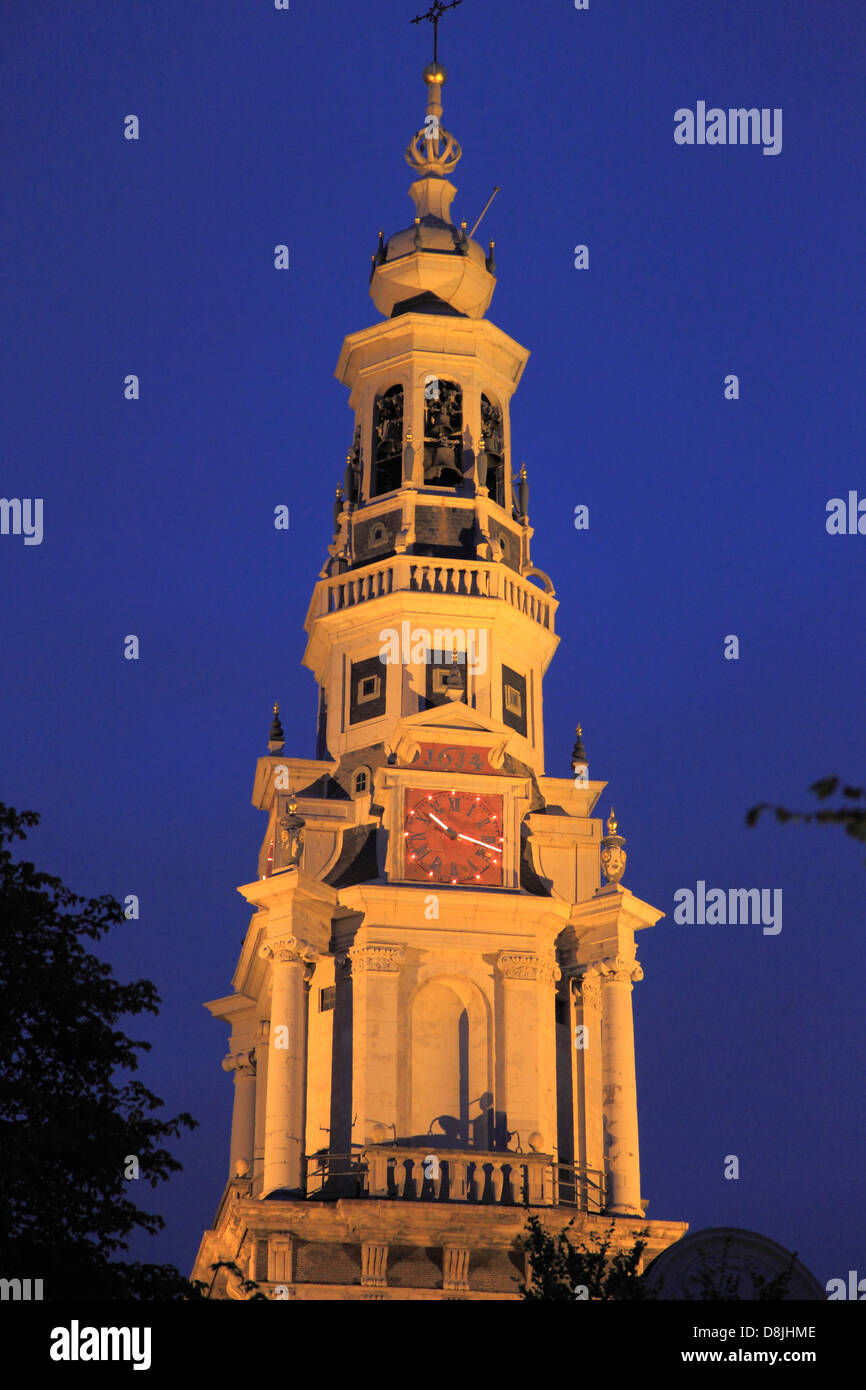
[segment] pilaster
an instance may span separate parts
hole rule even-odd
[[[507,950],[499,953],[497,963],[501,996],[501,1040],[497,1048],[497,1111],[503,1116],[506,1128],[512,1135],[519,1134],[523,1147],[539,1135],[541,1147],[551,1148],[556,1131],[555,1086],[555,1028],[554,985],[560,971],[552,957],[548,959],[535,952]]]
[[[398,1114],[400,1054],[395,1042],[399,1034],[399,986],[400,972],[406,957],[406,947],[373,942],[356,943],[340,960],[342,967],[351,971],[353,1007],[353,1143],[363,1145],[373,1142],[375,1126],[396,1126]]]

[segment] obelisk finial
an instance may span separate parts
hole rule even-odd
[[[279,705],[276,701],[273,706],[273,719],[269,735],[268,747],[270,752],[277,752],[281,750],[284,745],[284,733],[279,716]]]

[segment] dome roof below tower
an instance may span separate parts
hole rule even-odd
[[[430,293],[458,313],[474,318],[482,318],[491,301],[496,282],[486,265],[486,254],[480,245],[467,237],[462,229],[428,212],[411,226],[394,234],[386,244],[383,259],[376,265],[370,287],[370,294],[377,308],[386,317],[392,316],[398,304]]]
[[[406,311],[405,302],[432,295],[454,312],[472,318],[482,318],[491,301],[496,282],[491,257],[467,234],[465,221],[458,226],[452,222],[450,208],[457,190],[447,177],[462,155],[459,144],[441,123],[441,90],[446,74],[440,64],[430,64],[423,73],[429,91],[426,120],[407,148],[405,158],[417,176],[409,191],[417,212],[413,224],[392,235],[384,245],[381,238],[371,277],[370,294],[377,308],[386,317]]]

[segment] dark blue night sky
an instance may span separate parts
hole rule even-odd
[[[643,1183],[651,1217],[755,1229],[796,1250],[822,1283],[866,1266],[862,1198],[864,847],[834,828],[743,822],[756,801],[805,807],[819,776],[864,783],[864,535],[827,535],[827,500],[866,490],[863,456],[863,86],[866,10],[848,0],[740,0],[724,5],[595,0],[581,13],[568,1],[468,0],[441,23],[445,124],[463,144],[454,214],[472,224],[496,182],[502,187],[477,236],[495,239],[499,282],[488,317],[533,352],[512,408],[514,464],[528,463],[534,559],[557,584],[561,646],[545,678],[547,773],[568,776],[575,722],[582,721],[592,777],[609,781],[598,811],[615,804],[630,855],[625,884],[668,915],[637,939],[646,979],[634,989]],[[227,993],[249,913],[235,886],[253,879],[264,823],[249,803],[256,757],[265,752],[272,701],[280,699],[289,754],[315,755],[315,682],[301,663],[307,602],[331,537],[331,502],[353,431],[345,391],[333,374],[343,336],[379,319],[367,293],[370,252],[414,216],[403,149],[423,121],[430,27],[409,25],[418,0],[273,6],[272,0],[6,2],[3,73],[4,265],[0,495],[45,500],[42,545],[0,535],[3,759],[0,798],[44,816],[23,853],[82,893],[139,894],[142,918],[115,931],[106,950],[121,978],[152,977],[164,998],[160,1018],[128,1025],[154,1043],[141,1074],[173,1112],[191,1109],[201,1127],[177,1146],[185,1172],[138,1200],[168,1218],[162,1238],[135,1243],[134,1256],[190,1265],[227,1177],[232,1080],[219,1069],[227,1037],[201,1003]],[[675,891],[706,885],[783,890],[783,931],[673,923]],[[676,145],[673,112],[697,105],[783,109],[783,148]],[[141,660],[123,660],[123,637],[140,636]],[[275,244],[290,246],[291,270],[274,270]],[[124,400],[126,374],[141,377],[141,400]],[[272,526],[277,504],[292,508],[288,533]],[[740,636],[740,660],[723,659],[725,635]],[[589,245],[590,270],[573,268],[575,244]],[[739,375],[740,400],[724,400],[726,374]],[[142,123],[137,143],[122,138],[128,113]],[[724,1179],[727,1154],[740,1156],[740,1180]],[[576,505],[589,506],[589,531],[574,529]]]

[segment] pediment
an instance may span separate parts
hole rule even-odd
[[[498,721],[481,714],[460,700],[410,715],[401,720],[396,729],[392,747],[398,763],[409,767],[418,756],[424,744],[445,747],[455,745],[484,751],[491,770],[497,770],[501,767],[507,747],[514,735],[514,731]],[[455,766],[443,767],[438,770],[459,770]]]

